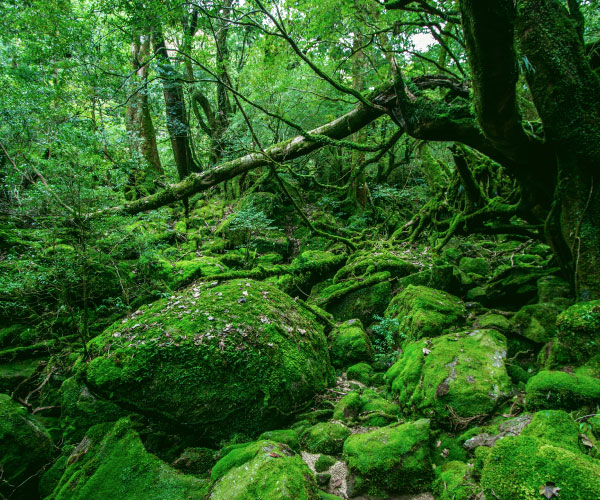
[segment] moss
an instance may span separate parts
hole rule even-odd
[[[432,472],[429,448],[429,420],[420,420],[412,423],[390,425],[370,432],[349,436],[344,445],[344,455],[348,463],[352,481],[354,485],[353,494],[371,490],[382,489],[392,493],[410,493],[426,491],[430,485]]]
[[[333,409],[323,408],[325,409],[319,409],[299,414],[296,416],[300,420],[305,420],[311,425],[329,420],[333,414]]]
[[[376,392],[370,389],[365,389],[361,396],[361,409],[359,417],[359,421],[362,425],[370,427],[381,427],[397,421],[400,411],[398,405],[386,399]]]
[[[319,496],[315,479],[307,465],[286,446],[270,441],[261,441],[251,444],[236,453],[235,460],[231,456],[231,452],[219,461],[212,470],[211,477],[214,481],[210,497],[213,500],[253,500],[274,498],[284,500],[317,500]]]
[[[340,283],[346,280],[360,278],[384,271],[389,271],[391,276],[396,278],[409,275],[419,269],[412,263],[403,258],[388,252],[359,251],[354,253],[348,260],[345,266],[340,269],[334,277],[333,282]]]
[[[385,317],[397,318],[399,322],[399,339],[415,340],[424,337],[430,337],[440,335],[449,328],[463,324],[466,314],[465,307],[459,299],[445,292],[422,286],[414,286],[410,285],[395,297],[391,302],[385,312]]]
[[[81,380],[74,376],[64,381],[60,388],[61,402],[61,425],[65,441],[69,443],[79,442],[91,426],[105,422],[115,422],[128,413],[112,402],[97,398]]]
[[[216,451],[211,449],[200,447],[186,448],[181,455],[171,464],[174,468],[187,474],[202,475],[206,474],[216,464]]]
[[[600,403],[600,384],[598,379],[582,375],[575,375],[559,371],[542,371],[528,380],[526,387],[526,399],[527,407],[531,409],[560,408],[570,410],[585,406],[593,408]]]
[[[463,273],[472,273],[481,276],[487,276],[490,271],[490,266],[486,259],[480,258],[463,257],[460,259],[459,268]]]
[[[457,437],[441,431],[437,431],[432,437],[431,441],[433,444],[431,454],[432,452],[432,462],[439,466],[452,461],[456,461],[467,462],[468,459],[466,449],[462,446],[465,440],[462,435]]]
[[[319,456],[314,465],[316,472],[324,472],[331,468],[337,461],[334,457],[324,454]]]
[[[563,500],[588,500],[597,498],[600,491],[600,462],[580,453],[551,444],[547,441],[528,436],[508,437],[497,442],[486,459],[481,478],[481,485],[487,497],[493,497],[499,500],[537,500],[541,497],[540,487],[551,481],[560,489],[559,498]]]
[[[19,384],[33,375],[39,366],[39,360],[32,359],[34,360],[26,360],[3,364],[0,364],[0,393],[11,393]]]
[[[571,357],[577,361],[585,361],[594,356],[600,353],[600,299],[588,302],[581,302],[572,306],[558,316],[557,321],[558,333],[557,337],[559,342],[568,352]]]
[[[511,384],[504,365],[504,359],[506,355],[506,339],[494,330],[477,330],[449,334],[433,339],[414,342],[407,345],[401,358],[386,372],[386,378],[393,394],[397,396],[399,402],[405,413],[415,412],[424,416],[435,415],[438,420],[450,424],[455,417],[472,417],[490,414],[498,404],[511,393]]]
[[[38,490],[40,498],[44,499],[52,494],[55,489],[58,485],[66,469],[69,456],[73,449],[70,445],[63,449],[63,453],[42,475],[38,486]]]
[[[344,442],[351,432],[346,426],[341,423],[333,422],[324,422],[315,425],[305,430],[301,437],[301,448],[311,453],[322,453],[331,455],[335,455],[341,453]]]
[[[553,303],[537,303],[539,304],[527,305],[519,310],[512,319],[513,328],[515,332],[536,343],[544,344],[553,338],[557,332],[555,324],[557,316],[561,310]]]
[[[356,319],[351,319],[335,327],[329,335],[330,356],[332,364],[337,367],[345,367],[358,362],[365,361],[369,362],[373,360],[373,349],[371,341],[362,326],[360,320]]]
[[[142,498],[149,500],[163,500],[187,498],[203,498],[208,489],[208,482],[180,473],[146,451],[137,433],[133,430],[129,419],[125,418],[114,424],[101,424],[90,429],[83,440],[74,450],[68,460],[68,466],[50,500],[97,500],[109,498],[118,498],[124,500],[136,500]]]
[[[579,425],[575,422],[571,416],[564,411],[558,410],[544,410],[534,414],[532,420],[522,431],[521,435],[537,438],[545,441],[549,444],[571,450],[577,452],[579,451]]]
[[[484,468],[485,464],[492,452],[492,447],[480,446],[475,449],[474,454],[473,467],[474,465],[473,472],[478,476],[480,476]]]
[[[520,366],[513,364],[507,364],[506,367],[507,372],[512,381],[516,384],[520,383],[524,384],[531,378],[532,374],[529,373]]]
[[[284,430],[277,430],[269,431],[262,433],[259,437],[260,440],[268,440],[277,442],[285,444],[295,451],[299,451],[300,448],[299,443],[299,433],[292,429],[286,429]]]
[[[405,288],[410,285],[417,286],[424,286],[452,293],[457,293],[460,288],[460,279],[455,266],[449,265],[442,265],[438,266],[433,266],[430,268],[404,277],[398,280],[398,287]]]
[[[373,368],[369,364],[362,362],[364,363],[358,363],[350,366],[346,372],[346,375],[349,380],[355,380],[367,385],[369,384],[373,371]]]
[[[371,324],[375,315],[381,315],[389,303],[392,295],[392,286],[389,280],[391,275],[387,271],[370,275],[365,286],[365,280],[357,279],[336,283],[325,287],[316,294],[311,294],[310,301],[324,308],[339,321],[345,321],[350,319],[357,318],[365,325]]]
[[[493,277],[485,287],[485,295],[482,299],[482,303],[489,307],[516,308],[520,307],[524,304],[533,303],[537,298],[537,283],[540,278],[549,274],[548,270],[537,267],[525,265],[513,266],[499,267]]]
[[[476,322],[477,327],[484,329],[490,329],[490,328],[498,330],[502,332],[508,332],[511,328],[511,324],[509,320],[504,316],[500,314],[494,313],[486,313],[486,314],[478,318]]]
[[[451,461],[436,469],[435,473],[436,477],[433,483],[433,491],[436,496],[436,500],[468,500],[474,497],[478,493],[479,489],[478,485],[472,477],[472,466],[460,461]]]
[[[544,276],[537,281],[538,299],[541,303],[558,301],[556,302],[563,303],[570,300],[571,292],[568,282],[556,276]]]
[[[11,399],[8,395],[0,394],[0,467],[2,471],[2,481],[0,485],[0,494],[6,494],[15,498],[35,498],[37,483],[35,476],[39,475],[44,466],[50,463],[53,452],[53,445],[49,434],[40,421],[22,406]]]
[[[221,284],[199,283],[169,298],[155,302],[112,326],[88,344],[91,360],[84,372],[87,383],[98,393],[119,404],[150,417],[156,422],[171,425],[176,424],[200,437],[216,441],[237,432],[253,434],[277,427],[290,419],[295,412],[332,381],[332,373],[323,329],[308,310],[299,306],[288,296],[273,286],[250,280],[232,280]]]
[[[341,398],[336,404],[334,409],[333,418],[337,420],[348,421],[354,420],[360,413],[362,409],[363,402],[359,392],[357,391],[352,391]]]

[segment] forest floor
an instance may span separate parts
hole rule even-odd
[[[387,223],[360,216],[339,215],[315,203],[307,213],[313,225],[349,238],[366,233],[353,251],[343,241],[312,233],[275,194],[250,193],[233,207],[218,198],[196,200],[187,223],[172,221],[168,215],[135,219],[83,248],[38,229],[12,228],[3,255],[2,327],[0,340],[0,499],[331,499],[383,499],[592,500],[600,497],[600,345],[600,301],[575,303],[547,244],[520,237],[454,238],[438,253],[428,246],[390,241]],[[87,283],[85,305],[81,301],[82,268]]]

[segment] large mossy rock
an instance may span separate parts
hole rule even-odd
[[[372,389],[366,388],[350,392],[341,398],[336,404],[334,410],[333,418],[342,421],[349,423],[359,423],[362,425],[370,427],[382,427],[398,420],[399,416],[399,407]]]
[[[370,339],[364,329],[359,319],[352,319],[338,325],[330,332],[329,337],[330,353],[331,361],[334,366],[342,368],[362,361],[371,362],[373,359],[373,347]]]
[[[560,314],[557,319],[558,335],[558,340],[562,349],[566,349],[570,357],[576,361],[580,362],[584,362],[596,355],[600,353],[600,300],[576,303]]]
[[[429,443],[430,433],[429,420],[424,419],[404,424],[395,424],[362,434],[355,434],[346,439],[343,452],[349,466],[350,476],[350,488],[353,494],[365,492],[380,495],[385,492],[392,493],[419,493],[427,490],[431,484],[432,472]]]
[[[481,485],[487,497],[503,500],[535,500],[543,498],[541,492],[547,484],[550,488],[558,488],[558,498],[569,500],[587,500],[600,498],[600,461],[584,454],[578,444],[579,426],[567,413],[559,411],[542,411],[535,414],[530,424],[516,437],[507,437],[497,442],[487,455],[482,472]]]
[[[402,356],[388,371],[385,376],[393,394],[397,396],[399,402],[405,413],[413,412],[428,417],[433,416],[443,423],[450,424],[452,419],[487,415],[511,393],[511,382],[504,365],[506,354],[506,341],[503,335],[493,330],[475,330],[449,334],[432,339],[421,340],[407,345]]]
[[[319,496],[316,481],[312,473],[301,457],[294,454],[290,448],[280,443],[266,440],[251,443],[235,448],[225,455],[212,469],[211,478],[214,482],[210,496],[211,500],[265,500],[269,499],[284,500],[318,500]]]
[[[0,394],[0,469],[2,473],[0,485],[0,499],[4,493],[14,499],[26,499],[35,498],[35,491],[37,483],[34,479],[51,460],[53,452],[53,445],[49,434],[40,421],[22,406],[14,401],[6,394]]]
[[[332,381],[332,370],[323,329],[316,321],[313,314],[273,286],[250,280],[235,280],[219,284],[199,283],[167,299],[161,300],[141,309],[108,329],[90,343],[88,349],[92,360],[85,367],[84,375],[88,386],[121,406],[161,421],[180,426],[208,439],[217,440],[236,432],[252,434],[279,427],[297,410]]]
[[[466,310],[463,303],[456,297],[448,293],[423,286],[416,286],[410,285],[393,298],[385,312],[386,317],[399,319],[399,340],[416,340],[423,337],[434,337],[440,335],[449,328],[462,325],[466,316]]]
[[[548,303],[541,303],[528,305],[524,306],[513,316],[512,321],[513,330],[517,333],[533,342],[540,344],[544,344],[551,340],[557,333],[556,324],[556,319],[561,309],[555,304],[550,302]]]
[[[311,453],[318,453],[332,455],[336,455],[342,452],[344,442],[351,432],[344,424],[337,422],[322,422],[310,427],[303,432],[300,442],[302,449],[306,450]]]
[[[69,457],[67,467],[58,485],[48,500],[104,500],[108,499],[131,500],[173,500],[188,499],[199,500],[204,498],[208,490],[209,482],[190,475],[184,475],[146,451],[137,432],[133,429],[130,420],[125,418],[113,424],[100,424],[91,428]]]
[[[600,402],[600,379],[577,373],[573,374],[561,371],[548,371],[544,370],[529,379],[526,385],[526,406],[531,409],[560,408],[570,410],[583,407],[595,408]]]

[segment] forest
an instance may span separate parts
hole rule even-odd
[[[0,500],[600,500],[600,0],[0,0]]]

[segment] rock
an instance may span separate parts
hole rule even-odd
[[[36,476],[40,474],[43,468],[51,462],[54,449],[49,433],[35,416],[30,414],[23,406],[15,402],[7,394],[0,394],[0,468],[2,475],[0,485],[0,499],[5,493],[9,498],[27,500],[36,496],[37,484]]]
[[[330,356],[332,364],[337,367],[345,367],[362,361],[371,362],[373,359],[373,347],[371,341],[362,326],[362,323],[357,319],[352,319],[336,326],[329,334]]]
[[[553,303],[539,303],[537,304],[527,305],[523,307],[516,313],[512,319],[512,325],[515,332],[536,343],[543,344],[551,340],[556,334],[556,319],[560,311],[559,307]]]
[[[340,454],[342,450],[344,442],[351,432],[346,426],[341,423],[333,422],[324,422],[315,425],[305,430],[302,435],[300,441],[302,449],[312,453],[318,453],[332,455]]]
[[[273,441],[284,444],[288,446],[295,451],[299,451],[300,449],[299,435],[295,430],[291,429],[287,429],[283,430],[276,430],[268,431],[263,433],[259,436],[259,440],[268,440]]]
[[[433,337],[441,334],[449,328],[462,325],[466,316],[466,310],[463,303],[457,298],[445,292],[422,286],[415,286],[411,285],[394,297],[385,312],[386,317],[399,319],[399,341],[405,340],[416,340],[422,337]]]
[[[475,324],[478,328],[485,329],[495,329],[503,333],[508,332],[511,328],[511,322],[503,315],[495,313],[490,312],[478,318]]]
[[[493,330],[473,330],[444,335],[437,338],[418,341],[407,345],[402,356],[386,373],[386,378],[392,392],[405,412],[413,412],[425,416],[434,416],[441,422],[450,423],[457,419],[475,417],[490,414],[498,404],[508,397],[511,392],[511,383],[505,368],[504,361],[506,354],[506,341],[503,335]]]
[[[571,298],[571,290],[568,282],[556,276],[544,276],[537,281],[538,300],[542,303],[549,302],[567,303],[572,301]]]
[[[584,362],[596,355],[600,353],[600,300],[585,302],[581,302],[573,305],[559,315],[556,322],[558,330],[557,337],[561,347],[567,350],[572,359],[579,362]]]
[[[209,482],[192,476],[182,474],[146,451],[137,433],[128,418],[124,418],[115,423],[101,424],[92,427],[68,458],[67,467],[58,485],[48,500],[103,500],[109,498],[124,500],[179,500],[183,498],[201,499],[208,492]]]
[[[211,449],[200,447],[186,448],[181,455],[171,464],[172,467],[187,474],[202,475],[207,473],[216,464],[216,451]]]
[[[397,284],[401,288],[405,288],[410,285],[419,286],[424,286],[439,290],[445,291],[449,293],[458,293],[460,288],[460,277],[455,266],[449,265],[443,265],[439,266],[432,266],[431,268],[415,273],[409,275],[399,279]]]
[[[65,379],[60,389],[61,403],[61,425],[65,441],[69,443],[77,443],[81,441],[88,429],[94,425],[107,422],[115,422],[129,413],[112,402],[100,399],[93,395],[85,384],[75,376]]]
[[[523,430],[532,421],[532,415],[524,412],[524,414],[501,423],[498,427],[498,433],[493,433],[484,432],[466,440],[463,447],[468,450],[472,451],[481,446],[491,447],[499,440],[508,436],[519,436]]]
[[[404,258],[395,255],[389,252],[360,251],[353,254],[349,259],[345,266],[340,269],[336,274],[334,278],[334,283],[339,283],[349,279],[360,278],[384,271],[388,271],[392,277],[397,278],[403,277],[418,271],[418,267]]]
[[[383,490],[390,493],[416,493],[427,491],[431,483],[432,472],[429,445],[429,420],[424,419],[404,424],[396,424],[361,434],[354,434],[347,439],[344,445],[344,453],[351,474],[350,479],[352,494]]]
[[[559,408],[571,410],[585,406],[593,408],[600,403],[600,379],[578,374],[572,374],[560,371],[548,371],[544,370],[529,379],[526,385],[526,400],[527,408],[532,409]]]
[[[314,476],[301,457],[297,456],[287,446],[270,441],[258,441],[241,448],[237,448],[226,455],[216,464],[211,473],[211,478],[214,482],[210,496],[211,500],[257,500],[266,499],[289,500],[315,500],[319,499],[317,484]]]
[[[334,457],[327,455],[320,455],[316,461],[314,465],[316,472],[325,472],[334,465],[338,461]]]
[[[233,280],[222,283],[199,283],[179,293],[143,308],[115,324],[90,342],[88,349],[92,359],[84,369],[85,382],[96,392],[127,408],[149,416],[158,423],[177,424],[198,436],[216,441],[235,432],[257,433],[280,426],[288,420],[284,418],[334,381],[323,329],[311,313],[273,286],[250,280]]]
[[[541,277],[549,275],[552,270],[550,272],[546,269],[539,267],[524,265],[500,268],[485,287],[485,296],[480,298],[483,304],[489,307],[500,307],[517,308],[525,304],[531,303],[537,301],[537,282]]]
[[[486,259],[482,258],[477,258],[463,257],[460,259],[459,268],[463,273],[472,273],[484,277],[490,273],[490,266]]]
[[[558,498],[562,500],[588,500],[597,498],[600,493],[600,462],[584,454],[576,447],[577,439],[577,424],[564,412],[538,412],[519,437],[508,437],[497,442],[484,457],[481,478],[481,485],[487,498],[495,498],[499,500],[530,499],[542,498],[541,491],[547,484],[549,488],[558,488]]]
[[[358,363],[349,367],[346,373],[348,380],[355,380],[366,385],[370,384],[370,380],[373,373],[373,368],[369,364],[365,363]]]
[[[473,466],[460,461],[450,461],[440,467],[436,468],[435,473],[436,478],[433,483],[433,491],[436,496],[436,500],[468,500],[475,498],[480,489],[472,476]]]
[[[364,426],[373,427],[381,427],[397,421],[399,414],[399,407],[392,402],[386,399],[372,389],[366,388],[360,392],[356,391],[350,392],[337,402],[333,415],[335,419],[353,423],[359,423]]]

